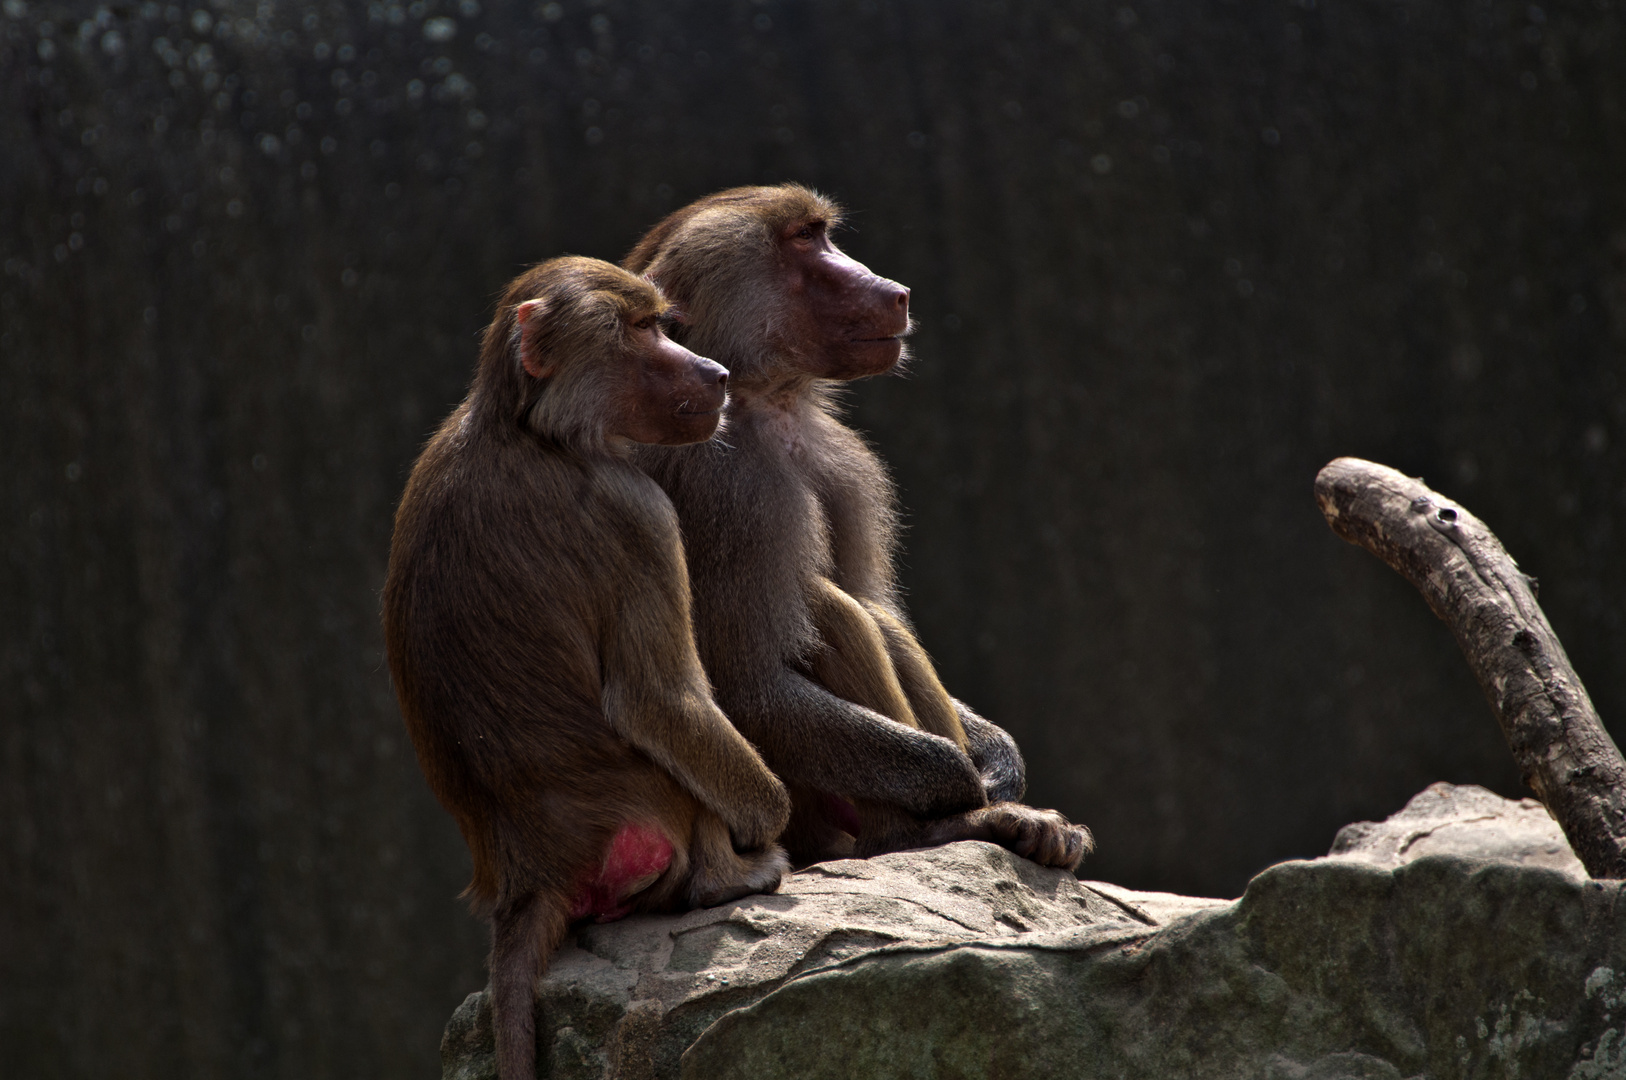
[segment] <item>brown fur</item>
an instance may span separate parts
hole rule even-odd
[[[897,523],[894,490],[878,457],[837,416],[831,393],[841,381],[884,373],[898,365],[907,328],[907,289],[872,274],[827,241],[841,214],[830,200],[797,185],[726,190],[675,212],[644,236],[623,264],[656,282],[683,313],[676,337],[729,365],[734,376],[726,437],[700,447],[638,450],[635,458],[673,498],[688,544],[697,643],[721,705],[789,787],[796,808],[784,841],[797,861],[916,847],[968,838],[995,840],[1046,863],[1075,867],[1092,845],[1088,832],[1055,813],[1017,805],[1025,784],[1022,758],[1008,735],[948,695],[907,623],[894,576]],[[853,837],[842,801],[858,811],[858,835]]]
[[[625,824],[653,827],[671,843],[671,864],[650,883],[635,881],[617,900],[638,911],[712,904],[777,886],[788,860],[774,841],[786,824],[790,804],[783,787],[715,705],[690,634],[690,599],[677,521],[669,500],[626,456],[632,438],[680,443],[708,437],[716,429],[726,373],[667,340],[652,324],[668,307],[650,284],[598,260],[556,259],[523,275],[511,285],[486,333],[471,393],[433,437],[412,472],[398,511],[383,605],[388,655],[404,717],[429,785],[456,819],[473,855],[472,902],[493,919],[492,988],[501,1080],[534,1077],[534,986],[547,956],[564,938],[572,907]]]

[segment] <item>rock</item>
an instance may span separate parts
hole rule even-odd
[[[1329,856],[1357,858],[1391,869],[1429,854],[1451,854],[1553,868],[1581,880],[1588,875],[1544,805],[1535,799],[1507,800],[1479,786],[1435,783],[1411,799],[1404,809],[1382,822],[1356,822],[1342,828],[1335,839]]]
[[[542,1075],[558,1078],[676,1076],[681,1053],[719,1016],[752,1003],[794,980],[893,948],[932,949],[958,943],[1040,941],[1059,934],[1069,941],[1129,941],[1181,914],[1226,904],[1221,901],[1130,891],[1043,868],[994,845],[966,841],[937,849],[818,864],[788,877],[778,893],[675,916],[646,916],[584,927],[553,958],[539,997],[539,1059]],[[479,1080],[495,1075],[488,1000],[483,992],[470,995],[448,1026],[441,1050],[447,1080]]]
[[[674,917],[647,917],[585,928],[555,958],[539,996],[539,1058],[545,1076],[711,1080],[840,1077],[1264,1077],[1276,1080],[1370,1080],[1426,1077],[1626,1078],[1626,920],[1617,919],[1622,883],[1586,880],[1537,803],[1507,801],[1481,789],[1434,785],[1386,822],[1346,827],[1328,858],[1282,863],[1258,875],[1237,902],[1135,892],[1039,868],[998,847],[976,843],[815,866],[788,878],[780,893]],[[486,995],[475,994],[454,1014],[442,1046],[446,1077],[469,1080],[494,1076]]]

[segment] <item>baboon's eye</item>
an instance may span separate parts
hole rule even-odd
[[[657,320],[657,316],[650,314],[642,318],[633,324],[636,329],[643,330],[649,329],[656,325]]]

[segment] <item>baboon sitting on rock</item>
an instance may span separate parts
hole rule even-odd
[[[538,266],[512,283],[487,331],[470,395],[437,431],[415,466],[398,510],[383,604],[388,658],[404,717],[429,785],[456,819],[472,853],[474,875],[466,894],[492,918],[491,986],[500,1080],[534,1079],[534,988],[546,960],[574,920],[711,905],[777,886],[789,863],[775,841],[791,812],[787,792],[713,702],[690,632],[689,594],[676,516],[659,488],[627,460],[633,442],[677,444],[706,439],[717,429],[728,372],[666,338],[667,303],[649,283],[599,260],[562,257]]]
[[[907,288],[878,276],[840,251],[829,237],[841,214],[832,202],[801,186],[787,185],[722,191],[675,212],[649,231],[622,264],[655,282],[681,313],[673,337],[731,368],[731,395],[721,439],[691,447],[639,447],[635,459],[671,497],[684,533],[692,588],[696,643],[721,707],[790,789],[794,813],[782,841],[798,863],[935,845],[961,839],[992,840],[1044,864],[1075,868],[1093,845],[1089,832],[1055,812],[1018,805],[1025,783],[1021,757],[1009,735],[948,695],[906,622],[893,567],[897,528],[894,490],[877,456],[835,414],[832,384],[888,372],[898,364],[909,325]]]

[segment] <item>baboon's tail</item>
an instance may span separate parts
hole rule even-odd
[[[491,994],[499,1080],[532,1080],[536,1077],[535,988],[545,966],[546,960],[561,943],[566,929],[563,905],[535,892],[498,908],[493,917],[492,953],[490,958]]]

